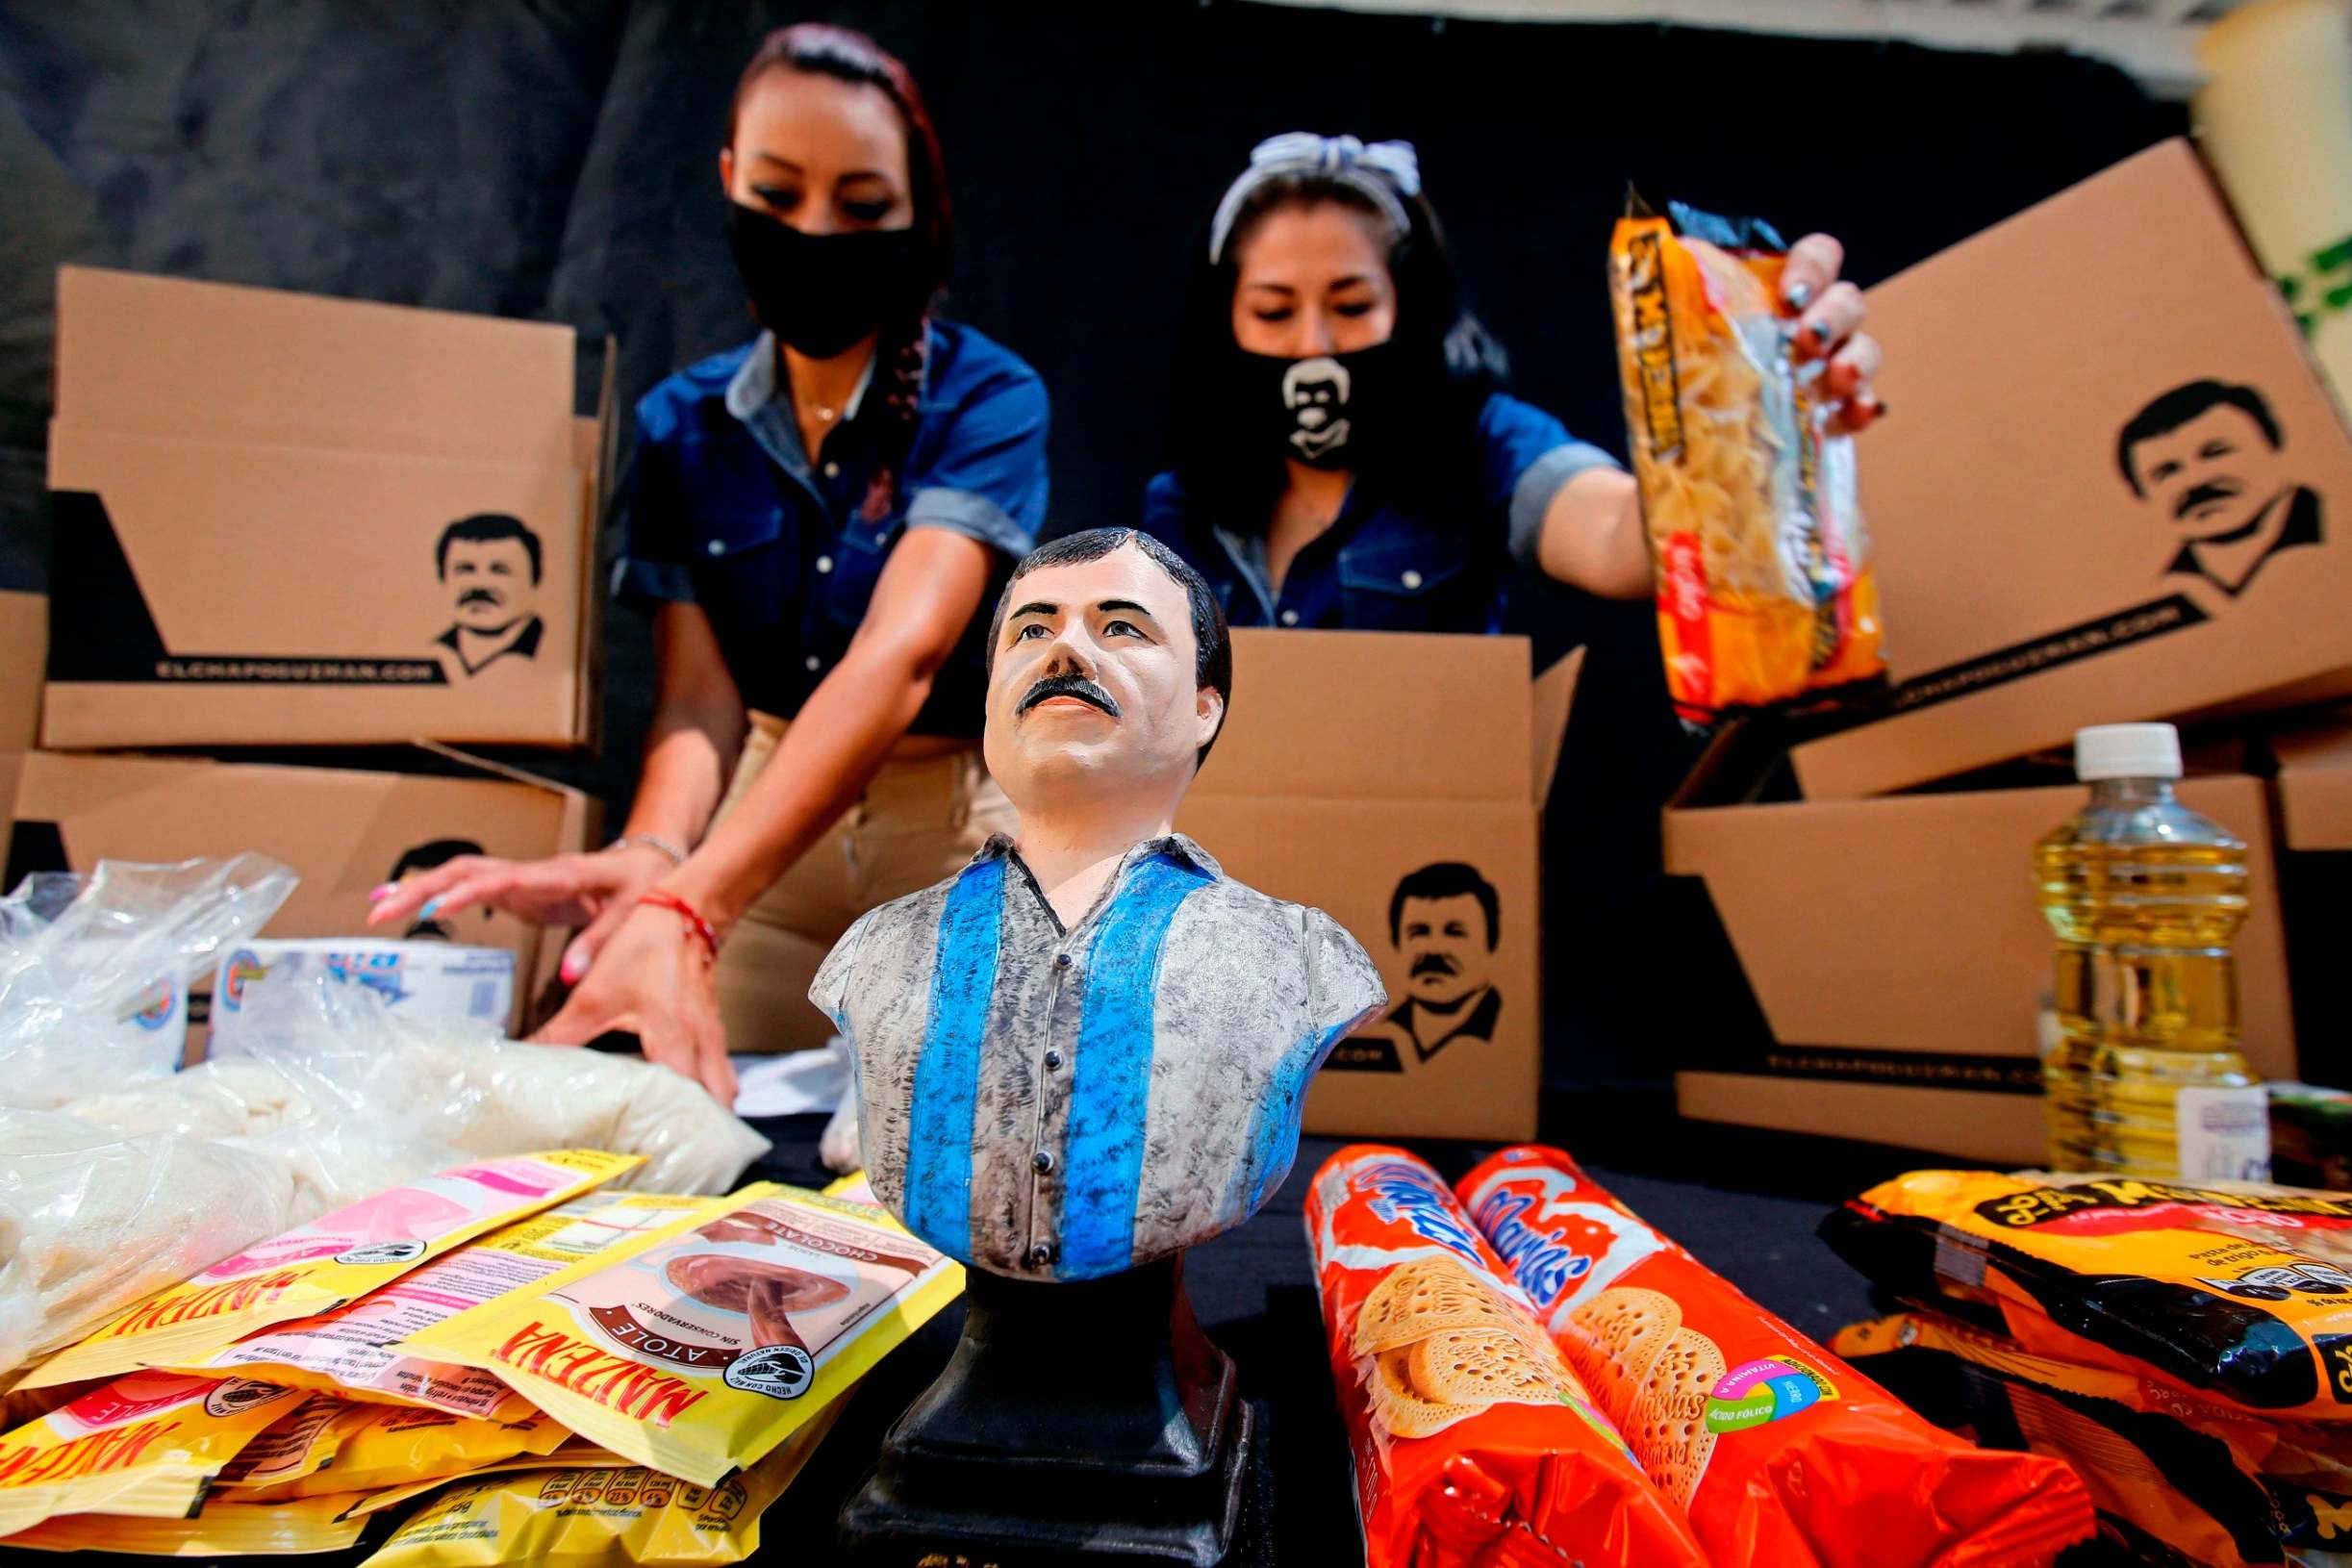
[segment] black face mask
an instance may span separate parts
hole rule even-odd
[[[1238,352],[1237,395],[1251,425],[1264,433],[1251,439],[1279,445],[1282,455],[1319,468],[1337,469],[1357,467],[1367,439],[1383,440],[1396,433],[1384,430],[1399,370],[1397,347],[1393,341],[1345,354],[1300,359]]]
[[[785,344],[816,360],[839,355],[894,318],[912,318],[926,306],[932,282],[927,248],[913,228],[808,236],[757,209],[730,201],[726,217],[727,239],[758,319]]]

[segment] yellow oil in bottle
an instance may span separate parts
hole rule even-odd
[[[2218,824],[2180,804],[2173,793],[2179,755],[2169,726],[2105,726],[2106,732],[2162,730],[2170,743],[2169,761],[2144,733],[2137,751],[2120,743],[2084,747],[2096,730],[2078,738],[2078,763],[2093,789],[2089,806],[2039,842],[2035,854],[2043,913],[2057,938],[2055,999],[2061,1037],[2043,1066],[2049,1162],[2053,1169],[2197,1179],[2265,1174],[2268,1143],[2257,1080],[2240,1053],[2238,993],[2232,945],[2248,908],[2245,847]],[[2236,1096],[2202,1093],[2192,1100],[2199,1121],[2185,1133],[2178,1115],[2183,1091],[2237,1090]]]

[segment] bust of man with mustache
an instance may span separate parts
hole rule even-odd
[[[1172,1254],[1244,1221],[1283,1178],[1295,1154],[1305,1084],[1336,1042],[1385,1003],[1378,973],[1358,944],[1328,915],[1244,888],[1171,823],[1222,724],[1230,694],[1230,650],[1223,615],[1205,582],[1166,546],[1130,529],[1100,529],[1047,544],[1018,566],[993,618],[984,748],[990,770],[1021,813],[1019,839],[994,838],[957,877],[862,916],[821,969],[811,995],[852,1044],[854,1107],[865,1164],[876,1197],[924,1241],[983,1271],[1025,1280],[1097,1279]]]

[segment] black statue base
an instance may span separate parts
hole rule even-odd
[[[1259,1559],[1268,1536],[1266,1470],[1257,1410],[1238,1397],[1233,1363],[1202,1334],[1181,1286],[1180,1258],[1169,1258],[1102,1280],[1064,1283],[1021,1282],[971,1269],[965,1329],[948,1368],[890,1429],[874,1471],[841,1511],[840,1539],[846,1560],[875,1567],[1061,1568],[1122,1561],[1234,1567]]]

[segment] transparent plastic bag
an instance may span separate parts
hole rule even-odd
[[[73,1113],[139,1128],[199,1128],[215,1135],[286,1135],[304,1128],[366,1127],[366,1141],[432,1144],[470,1155],[498,1156],[550,1148],[591,1148],[645,1156],[645,1162],[614,1186],[690,1195],[725,1192],[771,1145],[692,1080],[649,1062],[584,1050],[512,1043],[491,1029],[428,1025],[405,1019],[365,988],[338,985],[319,972],[252,985],[244,996],[245,1025],[213,1061],[140,1091],[78,1100]],[[247,1119],[240,1127],[233,1104],[245,1096]]]
[[[36,874],[0,901],[0,1105],[51,1109],[103,1082],[117,1085],[161,1077],[176,1070],[185,1034],[184,997],[189,983],[209,972],[222,947],[256,935],[297,884],[291,871],[263,856],[247,854],[229,860],[192,860],[169,866],[103,861],[88,877]]]
[[[265,1150],[159,1133],[124,1135],[60,1113],[0,1108],[0,1381],[24,1361],[72,1343],[110,1314],[252,1243],[300,1223],[297,1179],[288,1161]]]

